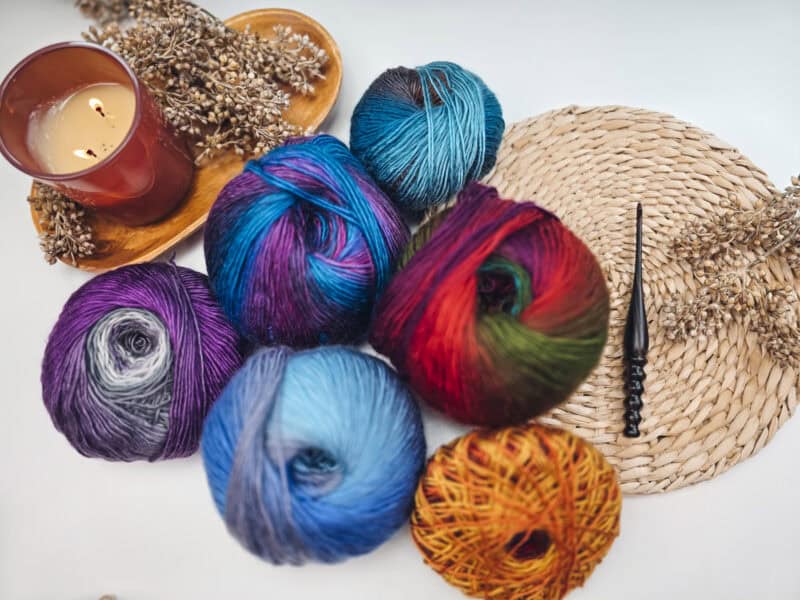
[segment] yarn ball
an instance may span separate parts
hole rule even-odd
[[[240,339],[211,295],[205,275],[172,264],[155,263],[123,267],[93,278],[71,295],[50,335],[43,360],[41,377],[44,403],[56,427],[82,455],[123,461],[164,459],[191,455],[198,447],[204,419],[213,401],[242,362]]]
[[[596,449],[578,437],[563,430],[533,424],[491,431],[474,431],[440,448],[430,460],[417,490],[411,522],[412,535],[426,562],[449,582],[471,596],[487,598],[514,598],[534,600],[558,600],[571,590],[582,585],[606,554],[620,531],[621,492],[613,469]]]
[[[407,249],[407,263],[393,279],[377,309],[371,337],[372,345],[389,359],[422,398],[455,419],[469,423],[494,426],[514,424],[544,412],[568,397],[598,362],[606,340],[609,312],[609,298],[604,276],[594,255],[556,216],[534,204],[500,199],[495,189],[473,182],[459,196],[457,204],[422,226]]]
[[[469,180],[482,178],[494,165],[505,126],[500,105],[494,94],[477,75],[451,62],[434,62],[414,69],[400,67],[387,70],[372,83],[355,108],[351,122],[350,143],[353,153],[362,161],[378,183],[401,208],[411,211],[421,211],[444,201],[463,188]]]
[[[202,453],[214,502],[233,536],[251,552],[274,564],[301,564],[308,561],[335,562],[371,551],[391,536],[409,518],[414,491],[425,460],[425,441],[419,411],[407,388],[384,363],[373,357],[336,346],[294,352],[285,347],[263,348],[251,357],[232,379],[208,415],[202,441]]]
[[[365,335],[375,300],[382,292],[409,237],[408,229],[385,194],[378,187],[341,141],[327,135],[304,138],[296,138],[246,165],[244,172],[226,185],[210,211],[205,234],[205,255],[211,285],[223,308],[238,331],[252,342],[306,347],[321,343],[354,342]]]

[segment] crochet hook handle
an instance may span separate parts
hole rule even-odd
[[[645,368],[649,344],[649,340],[642,279],[642,205],[637,203],[635,264],[633,286],[624,336],[625,382],[626,395],[625,404],[625,421],[624,436],[632,438],[640,436],[639,426],[641,422],[642,396],[644,392]]]

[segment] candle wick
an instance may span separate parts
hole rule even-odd
[[[97,156],[95,152],[91,149],[89,149],[85,152],[90,156],[97,158]]]
[[[94,109],[103,117],[105,117],[106,116],[101,106],[98,106]]]

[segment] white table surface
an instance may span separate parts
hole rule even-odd
[[[41,259],[25,202],[29,180],[4,162],[0,166],[0,253],[2,257],[0,379],[4,386],[0,419],[0,600],[95,600],[103,593],[116,593],[120,600],[316,599],[456,599],[462,596],[425,566],[405,529],[372,554],[335,566],[272,567],[247,554],[228,534],[213,507],[199,458],[152,464],[118,464],[81,458],[53,428],[41,401],[38,373],[45,340],[67,296],[90,276],[63,265],[49,267]],[[346,71],[339,103],[324,129],[347,140],[351,110],[370,81],[385,68],[444,59],[456,61],[482,75],[501,100],[508,123],[568,104],[624,104],[666,111],[700,126],[739,147],[781,187],[800,169],[800,1],[718,0],[540,2],[407,0],[391,2],[305,0],[286,4],[312,15],[328,28],[340,45]],[[800,596],[800,418],[794,417],[762,452],[715,480],[665,495],[625,498],[620,537],[584,588],[571,594],[570,599],[797,600]],[[87,24],[66,0],[0,0],[0,76],[32,50],[50,43],[76,38]],[[212,12],[223,17],[264,5],[256,0],[200,0]],[[427,415],[426,424],[430,449],[455,436],[460,428]],[[177,249],[177,263],[205,271],[199,235]]]

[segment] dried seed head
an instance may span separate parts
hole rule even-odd
[[[233,31],[207,12],[183,0],[132,0],[122,2],[135,23],[123,29],[110,10],[111,1],[78,1],[84,12],[103,15],[104,27],[91,29],[83,36],[88,40],[114,49],[127,61],[163,107],[165,116],[176,128],[192,138],[192,146],[198,149],[196,160],[200,163],[223,151],[232,150],[238,154],[251,155],[263,152],[283,142],[287,137],[302,133],[297,127],[283,120],[283,114],[290,102],[290,95],[280,87],[287,86],[293,93],[310,94],[314,92],[313,82],[324,77],[323,71],[328,55],[306,36],[294,33],[287,26],[275,26],[273,38],[265,39],[254,33]],[[107,4],[109,8],[105,12],[96,7]]]
[[[59,258],[63,258],[77,265],[78,259],[92,256],[95,250],[91,228],[87,222],[84,209],[59,192],[48,186],[35,183],[29,201],[38,214],[41,231],[39,236],[40,246],[48,263],[54,264]]]
[[[764,349],[781,364],[800,366],[800,328],[798,324],[798,298],[792,286],[773,284],[765,265],[769,257],[779,257],[792,269],[800,267],[800,179],[793,176],[791,185],[764,205],[751,210],[742,210],[734,195],[729,197],[723,211],[709,221],[690,224],[675,241],[672,248],[674,256],[689,263],[700,286],[694,297],[687,301],[676,295],[669,299],[661,309],[661,318],[669,339],[676,340],[712,333],[736,320],[758,335]]]
[[[300,94],[311,94],[314,90],[312,82],[324,78],[323,71],[329,56],[306,36],[294,33],[287,26],[276,26],[273,38],[267,39],[249,31],[241,32],[230,30],[221,21],[197,6],[183,0],[76,0],[75,4],[83,13],[97,21],[100,27],[91,26],[83,36],[86,40],[103,45],[122,56],[155,97],[168,121],[189,138],[199,165],[226,150],[244,156],[263,153],[302,131],[282,118],[291,96],[283,87]],[[40,244],[48,263],[64,257],[74,263],[96,251],[83,208],[49,187],[37,185],[30,199],[39,216],[42,229]],[[128,19],[134,20],[123,28],[120,24]]]
[[[112,22],[119,21],[127,17],[128,13],[128,0],[76,0],[75,4],[84,15],[97,21],[101,24],[106,24]]]

